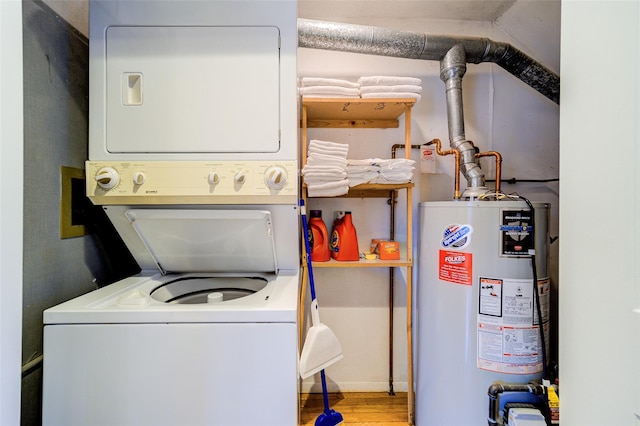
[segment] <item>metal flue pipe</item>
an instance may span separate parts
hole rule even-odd
[[[463,44],[467,63],[493,62],[554,102],[559,104],[560,82],[559,76],[546,68],[516,48],[507,43],[494,41],[486,38],[447,36],[392,30],[378,27],[299,19],[298,24],[299,47],[339,51],[384,56],[440,61],[454,45]]]
[[[459,152],[460,169],[467,180],[468,186],[463,196],[472,198],[480,195],[486,191],[484,174],[477,162],[475,147],[465,136],[462,91],[462,79],[466,71],[466,53],[463,45],[460,43],[453,46],[444,56],[440,62],[440,78],[445,82],[448,125],[450,144],[451,148]]]

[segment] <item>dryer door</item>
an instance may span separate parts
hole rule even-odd
[[[277,152],[280,146],[279,51],[280,32],[276,26],[153,27],[111,26],[106,30],[106,150],[111,153],[268,153]]]

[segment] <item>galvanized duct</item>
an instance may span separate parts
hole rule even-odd
[[[486,191],[484,175],[477,162],[475,148],[465,137],[462,95],[462,80],[468,63],[494,62],[554,102],[559,104],[559,77],[511,45],[484,38],[455,37],[451,36],[435,36],[419,33],[398,31],[375,27],[298,19],[298,46],[300,47],[415,59],[440,61],[440,76],[446,87],[447,113],[449,130],[450,146],[460,153],[460,167],[469,185],[462,197],[474,198]]]

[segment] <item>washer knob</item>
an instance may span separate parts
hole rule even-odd
[[[267,186],[272,189],[279,190],[283,188],[286,184],[288,176],[286,169],[280,166],[271,166],[266,170],[264,179]]]
[[[213,171],[209,173],[208,178],[208,183],[212,185],[216,185],[219,183],[220,179],[220,178],[217,172],[213,172]]]
[[[119,182],[119,177],[118,172],[114,169],[110,167],[104,167],[99,169],[95,177],[98,186],[99,186],[103,189],[108,190],[114,188]]]
[[[141,185],[146,181],[146,177],[144,173],[142,172],[134,172],[132,180],[135,186],[136,185]]]
[[[244,183],[246,179],[246,176],[244,172],[237,172],[234,176],[234,181],[236,184],[240,184],[240,185]]]

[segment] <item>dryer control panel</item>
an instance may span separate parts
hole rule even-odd
[[[295,161],[166,161],[145,161],[127,162],[87,161],[86,165],[87,195],[94,204],[102,205],[117,204],[278,204],[297,203],[298,194],[297,187],[297,165]]]

